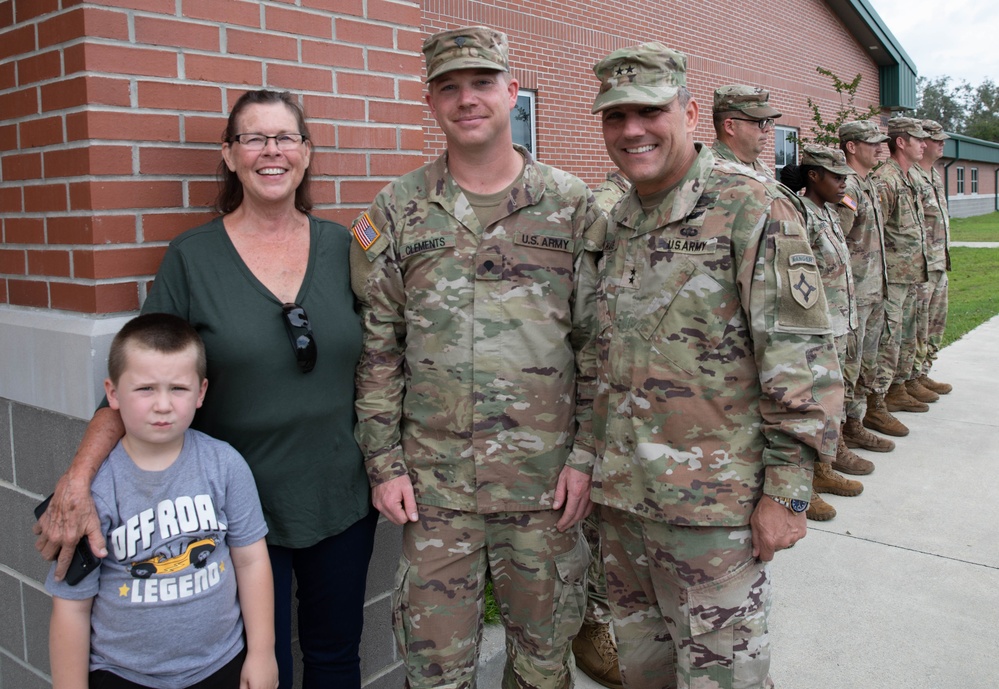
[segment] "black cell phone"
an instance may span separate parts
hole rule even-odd
[[[93,555],[88,540],[85,535],[78,543],[64,580],[71,586],[78,584],[89,574],[100,566],[100,559]],[[50,495],[34,509],[35,518],[39,519],[46,510],[53,496]]]

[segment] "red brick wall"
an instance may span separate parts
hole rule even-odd
[[[247,89],[265,87],[301,93],[317,148],[313,166],[318,214],[347,224],[385,182],[421,163],[423,143],[419,49],[421,41],[419,3],[405,0],[303,0],[294,4],[247,0],[113,0],[0,0],[0,212],[3,216],[0,256],[0,303],[99,314],[134,310],[170,238],[210,217],[221,134],[230,105]]]
[[[807,137],[810,112],[805,98],[812,97],[828,121],[842,105],[829,80],[815,71],[820,65],[846,80],[862,74],[857,109],[878,103],[878,69],[822,0],[758,0],[754,2],[733,2],[726,0],[661,0],[649,2],[616,2],[577,0],[481,3],[474,0],[424,0],[424,34],[465,25],[484,24],[502,29],[510,36],[513,72],[525,89],[537,89],[537,152],[540,159],[576,174],[589,183],[599,182],[611,164],[604,149],[596,117],[589,112],[597,85],[591,66],[614,49],[655,39],[688,55],[688,83],[702,110],[696,138],[710,143],[715,138],[711,123],[712,90],[729,82],[761,85],[771,90],[771,102],[785,114],[779,124],[800,128]],[[425,112],[427,157],[439,154],[444,140],[429,113]],[[763,153],[764,159],[773,164],[773,146]]]

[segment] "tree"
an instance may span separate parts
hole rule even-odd
[[[794,137],[799,144],[805,144],[813,141],[826,146],[837,146],[839,142],[838,131],[841,125],[850,121],[869,119],[880,114],[880,108],[875,105],[868,106],[865,110],[858,110],[855,104],[856,94],[863,76],[858,73],[851,82],[845,82],[830,70],[820,67],[815,67],[818,73],[828,77],[833,81],[833,88],[840,96],[840,108],[836,111],[833,119],[827,122],[823,117],[820,109],[809,96],[807,103],[812,112],[811,138],[800,136]]]
[[[991,79],[987,79],[976,88],[968,103],[966,122],[963,133],[968,136],[985,140],[999,142],[999,87]]]
[[[964,131],[968,102],[972,95],[972,88],[968,83],[963,81],[953,88],[950,85],[951,78],[945,76],[930,80],[922,76],[917,79],[917,88],[919,105],[914,116],[920,119],[930,119],[939,122],[945,131],[960,132]]]

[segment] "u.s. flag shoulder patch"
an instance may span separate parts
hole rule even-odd
[[[367,251],[381,235],[377,228],[373,225],[367,212],[365,212],[355,221],[351,228],[351,232],[363,250]]]
[[[852,211],[856,212],[858,206],[857,201],[848,194],[844,194],[841,203]]]

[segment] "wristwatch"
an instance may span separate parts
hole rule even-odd
[[[795,513],[805,512],[808,508],[810,502],[797,499],[793,499],[777,496],[768,496],[776,502]]]

